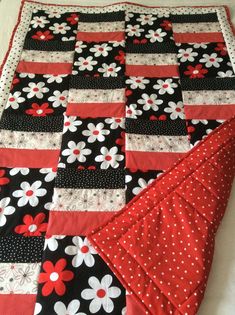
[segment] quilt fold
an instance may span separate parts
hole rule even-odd
[[[233,118],[216,129],[193,149],[172,168],[158,178],[138,195],[117,214],[105,224],[91,233],[88,238],[100,255],[106,262],[127,290],[143,308],[143,314],[162,315],[195,315],[199,307],[203,297],[213,257],[215,234],[225,211],[235,172],[235,118]]]

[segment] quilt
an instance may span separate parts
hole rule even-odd
[[[234,32],[227,7],[149,7],[128,2],[99,7],[42,4],[36,1],[24,0],[22,4],[5,59],[1,68],[0,93],[0,315],[145,315],[196,315],[204,294],[213,256],[215,235],[225,211],[235,172],[235,43]]]

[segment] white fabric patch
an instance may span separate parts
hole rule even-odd
[[[69,91],[69,95],[68,102],[73,103],[121,103],[125,102],[125,89],[115,89],[111,90],[107,89],[101,90],[103,89],[80,89],[78,90],[74,89],[70,89]]]
[[[30,50],[23,50],[21,57],[21,61],[32,62],[36,62],[55,63],[73,63],[74,53],[74,51],[48,51]]]
[[[34,149],[38,150],[43,149],[60,149],[62,133],[33,132],[17,131],[6,130],[2,129],[0,132],[0,146],[3,148]]]
[[[184,104],[187,105],[219,105],[224,104],[222,105],[229,104],[235,104],[235,90],[200,90],[199,94],[198,91],[182,91],[183,99]]]
[[[1,286],[0,294],[37,294],[37,280],[40,269],[41,263],[0,263],[1,277],[0,287]]]
[[[198,23],[172,23],[173,25],[173,29],[175,33],[201,33],[216,32],[220,32],[222,31],[219,23],[217,22],[203,22],[205,23],[200,22]]]
[[[56,211],[115,211],[120,210],[125,204],[125,189],[77,189],[59,188],[55,188],[53,198],[53,207],[51,211],[55,210]]]
[[[186,152],[190,149],[190,145],[189,141],[188,136],[177,136],[155,135],[149,135],[131,134],[127,134],[126,137],[126,150],[129,151],[134,151],[157,152]]]
[[[126,64],[131,65],[177,65],[178,63],[177,58],[177,54],[168,53],[162,54],[150,54],[152,53],[143,54],[137,53],[139,54],[129,53],[126,56]]]

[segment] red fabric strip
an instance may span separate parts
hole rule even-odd
[[[132,295],[126,295],[126,301],[127,315],[146,315],[146,314],[143,308],[135,299]]]
[[[180,43],[192,43],[211,42],[224,42],[223,34],[219,32],[212,32],[208,33],[175,33],[173,34],[175,42]]]
[[[116,212],[102,211],[50,211],[50,213],[47,231],[48,235],[81,235],[85,236],[91,232],[95,228],[103,224],[108,220],[113,217]]]
[[[0,294],[0,310],[2,310],[2,315],[31,315],[34,313],[34,309],[36,300],[36,294]]]
[[[22,72],[40,74],[51,74],[55,75],[62,74],[71,74],[72,72],[72,63],[52,63],[34,62],[30,62],[20,61],[17,67],[16,71],[22,73]]]
[[[99,117],[125,117],[125,103],[68,103],[66,113],[67,115],[78,116],[79,116],[83,118],[90,117],[94,118]]]
[[[0,166],[3,167],[16,167],[39,168],[48,168],[57,167],[59,156],[59,154],[60,150],[41,150],[23,149],[1,148],[0,149]]]
[[[121,32],[121,31],[119,32],[78,32],[77,35],[77,40],[90,42],[94,42],[111,41],[123,41],[125,38],[125,32]]]
[[[231,118],[235,113],[235,104],[233,105],[225,105],[222,104],[218,105],[186,105],[184,106],[185,114],[187,119],[211,119],[215,120],[220,119],[226,120]]]
[[[179,77],[179,72],[178,65],[159,65],[155,66],[151,65],[126,65],[126,75],[129,76],[137,76],[156,77],[156,78],[163,77]]]
[[[139,169],[154,170],[165,170],[172,166],[174,163],[185,155],[185,153],[173,152],[153,152],[133,151],[126,151],[126,167],[129,168]]]

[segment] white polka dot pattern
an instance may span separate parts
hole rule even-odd
[[[235,35],[234,35],[229,23],[228,18],[226,13],[226,9],[223,7],[217,8],[217,12],[218,20],[219,20],[222,31],[227,47],[230,58],[234,72],[235,72]]]
[[[215,233],[224,214],[235,172],[235,117],[215,130],[171,169],[158,178],[135,198],[119,213],[107,223],[88,237],[99,253],[129,292],[143,305],[146,314],[160,314],[164,315],[173,314],[195,315],[203,297],[211,265],[213,254]]]

